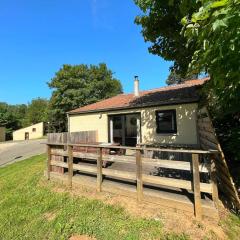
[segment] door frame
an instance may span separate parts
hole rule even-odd
[[[142,141],[142,127],[141,122],[142,124],[141,117],[141,112],[137,111],[139,112],[123,113],[119,113],[113,114],[115,113],[109,114],[108,115],[108,142],[111,143],[112,141],[111,130],[113,122],[111,120],[112,117],[118,116],[120,117],[128,115],[138,115],[139,117],[137,119],[137,144],[140,144]],[[125,127],[123,136],[126,138],[126,131],[125,120],[123,126]],[[124,141],[125,143],[125,138]]]
[[[29,140],[29,132],[25,132],[24,140],[25,138],[25,140]]]

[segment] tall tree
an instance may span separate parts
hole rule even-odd
[[[35,124],[41,122],[47,122],[48,120],[48,100],[43,98],[36,98],[31,101],[27,108],[27,112],[26,113],[24,122],[24,126],[29,126],[27,125]]]
[[[52,131],[59,131],[59,132],[67,130],[67,119],[66,113],[71,110],[82,106],[96,102],[99,100],[111,97],[118,94],[122,92],[122,87],[120,81],[113,77],[113,72],[107,68],[106,64],[102,63],[98,65],[90,65],[90,66],[82,64],[80,65],[65,65],[56,73],[54,78],[48,83],[49,87],[53,89],[52,96],[50,100],[50,110],[49,114],[50,118],[50,124]]]
[[[196,51],[194,52],[189,70],[190,73],[198,73],[204,71],[210,74],[212,80],[210,83],[211,91],[209,96],[213,96],[217,98],[213,101],[218,101],[218,112],[225,113],[224,114],[240,110],[239,106],[240,96],[239,92],[240,88],[239,74],[240,68],[240,17],[240,2],[236,0],[207,0],[209,1],[202,0],[198,1],[202,4],[201,8],[190,17],[186,16],[181,22],[185,25],[184,32],[189,42],[195,41]]]
[[[188,80],[196,79],[198,78],[198,74],[189,74],[188,76],[184,77],[183,77],[179,74],[177,74],[175,70],[171,70],[167,79],[166,80],[166,84],[169,85],[178,84],[183,83]]]
[[[220,139],[224,139],[224,149],[231,151],[232,159],[237,156],[240,160],[240,155],[237,147],[240,143],[240,109],[239,105],[240,99],[240,83],[239,78],[240,66],[240,17],[239,13],[240,5],[240,0],[201,0],[197,1],[191,0],[135,0],[136,4],[142,9],[143,15],[136,17],[135,22],[142,26],[142,33],[145,40],[152,43],[149,51],[162,57],[167,60],[173,60],[174,64],[171,72],[178,74],[183,78],[197,74],[207,73],[211,79],[206,86],[204,99],[209,106],[219,132]],[[170,74],[168,82],[171,83],[177,79]]]
[[[240,82],[239,78],[240,66],[240,0],[200,0],[201,7],[191,17],[187,16],[182,20],[184,27],[183,31],[189,42],[195,41],[196,49],[194,53],[189,70],[190,73],[198,73],[204,71],[210,74],[211,80],[205,89],[207,102],[215,121],[218,132],[221,137],[222,142],[224,146],[225,153],[227,153],[230,159],[236,159],[240,160],[240,153],[238,149],[240,142]]]
[[[194,42],[189,42],[188,46],[186,46],[187,38],[181,34],[182,27],[181,22],[182,18],[187,15],[191,16],[193,12],[197,10],[198,6],[197,1],[191,0],[135,0],[135,2],[140,8],[143,12],[143,14],[135,17],[135,23],[142,26],[142,33],[144,40],[153,43],[149,48],[149,52],[160,56],[167,60],[173,61],[174,63],[171,69],[182,77],[185,78],[187,74],[188,65],[191,61],[191,58],[195,50]]]
[[[184,81],[184,79],[180,76],[182,75],[178,74],[173,70],[171,71],[170,71],[169,75],[166,81],[167,84],[169,85],[178,84]]]
[[[10,105],[6,103],[2,102],[0,104],[0,126],[5,126],[6,128],[6,139],[8,140],[12,139],[12,132],[22,127],[23,121],[23,120],[25,117],[27,106],[23,104],[21,105]]]

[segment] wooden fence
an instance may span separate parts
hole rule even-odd
[[[47,172],[48,180],[51,176],[52,166],[59,167],[66,170],[69,186],[72,186],[73,175],[76,171],[85,173],[94,174],[97,176],[97,183],[96,187],[99,192],[102,191],[103,176],[105,176],[127,180],[136,181],[136,191],[138,201],[142,201],[144,194],[144,184],[157,185],[172,188],[184,189],[193,192],[194,200],[194,212],[196,217],[201,219],[203,215],[208,215],[208,213],[204,213],[201,197],[201,193],[206,193],[211,195],[216,207],[218,206],[218,192],[215,175],[215,155],[217,151],[190,150],[182,149],[167,149],[136,147],[129,147],[93,144],[62,143],[61,141],[55,142],[48,141],[47,146],[48,151]],[[147,174],[143,171],[143,166],[155,166],[175,170],[182,170],[192,172],[192,179],[187,180],[165,177],[155,176]],[[161,152],[176,152],[187,153],[192,156],[191,161],[181,161],[157,159],[144,157],[144,150],[160,151]],[[120,170],[105,168],[103,168],[103,161],[114,162],[128,164],[135,164],[135,172],[131,172],[124,170]],[[94,159],[98,163],[95,165],[86,165],[80,163],[82,162],[75,163],[73,159]],[[211,181],[204,183],[200,177],[200,173],[209,173]],[[112,155],[108,154],[110,149],[121,152],[121,155]],[[123,155],[126,150],[130,150],[135,153],[131,156]],[[202,161],[204,155],[205,160],[207,155],[210,160],[208,163]],[[59,156],[63,159],[66,158],[66,161],[58,160],[53,156]],[[85,149],[86,151],[78,151],[78,148]],[[87,149],[92,149],[88,152]],[[176,204],[174,207],[178,208]]]
[[[200,144],[202,149],[213,149],[218,150],[219,154],[216,159],[216,178],[217,176],[219,190],[225,195],[225,199],[227,199],[229,205],[231,205],[230,207],[237,209],[235,210],[240,210],[240,200],[234,183],[230,173],[228,167],[225,157],[220,144],[216,135],[210,116],[205,106],[204,108],[203,108],[199,110],[198,119],[198,126],[199,138]]]
[[[98,138],[97,131],[82,131],[80,132],[73,132],[69,134],[68,132],[56,133],[50,133],[47,135],[48,139],[47,137],[48,142],[53,142],[57,144],[65,144],[69,142],[76,143],[93,143],[97,142]],[[61,173],[63,174],[64,172],[64,168],[60,166],[56,166],[52,165],[51,167],[51,171]],[[52,160],[55,161],[64,162],[64,156],[59,155],[55,154],[56,155],[52,155]],[[58,152],[56,151],[61,150],[66,150],[66,145],[63,149],[63,146],[59,145],[54,145],[56,146],[52,146],[52,151]]]

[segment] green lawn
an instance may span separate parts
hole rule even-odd
[[[10,239],[8,240],[18,239],[67,239],[71,236],[84,234],[95,237],[98,239],[176,239],[187,239],[186,235],[163,234],[163,224],[159,221],[149,220],[131,217],[121,208],[105,204],[100,201],[77,197],[73,197],[66,193],[58,193],[51,191],[51,184],[40,184],[43,175],[45,155],[41,155],[8,166],[0,169],[0,240]]]
[[[149,220],[130,216],[120,207],[105,204],[98,200],[92,200],[85,198],[72,196],[68,193],[52,192],[53,183],[44,180],[43,173],[46,156],[40,155],[8,166],[0,169],[0,240],[29,239],[68,239],[73,235],[88,235],[100,239],[114,240],[127,239],[189,239],[187,235],[165,234],[164,227],[161,221]],[[240,228],[240,223],[239,218],[235,217],[228,222],[224,222],[224,226],[229,229],[229,235],[231,239],[235,239]]]

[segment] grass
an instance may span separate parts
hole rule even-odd
[[[82,197],[74,197],[67,193],[61,193],[52,191],[52,187],[53,183],[44,184],[43,175],[45,155],[40,155],[5,167],[0,169],[0,240],[29,239],[68,239],[73,235],[88,235],[100,239],[124,239],[128,240],[141,239],[149,239],[184,240],[189,238],[184,234],[179,235],[172,233],[165,234],[163,228],[162,222],[153,220],[131,217],[123,209],[116,206],[107,205],[100,201],[87,199]]]
[[[240,233],[240,217],[233,214],[230,214],[229,217],[221,222],[222,227],[225,229],[227,235],[230,240],[240,239],[239,235]]]
[[[108,205],[99,200],[92,200],[82,197],[73,196],[66,192],[65,193],[53,191],[54,183],[46,180],[43,176],[46,155],[39,155],[20,162],[12,164],[0,169],[0,240],[13,240],[18,239],[22,240],[29,239],[68,239],[74,235],[86,235],[94,237],[99,240],[107,239],[108,240],[115,239],[119,240],[123,239],[128,240],[143,239],[184,240],[191,238],[185,234],[165,233],[163,222],[159,221],[130,216],[124,209],[117,206]],[[228,218],[224,219],[220,223],[225,232],[227,237],[232,240],[239,239],[240,227],[240,218],[235,215],[230,214]],[[207,237],[203,239],[217,239],[215,234],[212,234],[213,237]]]

